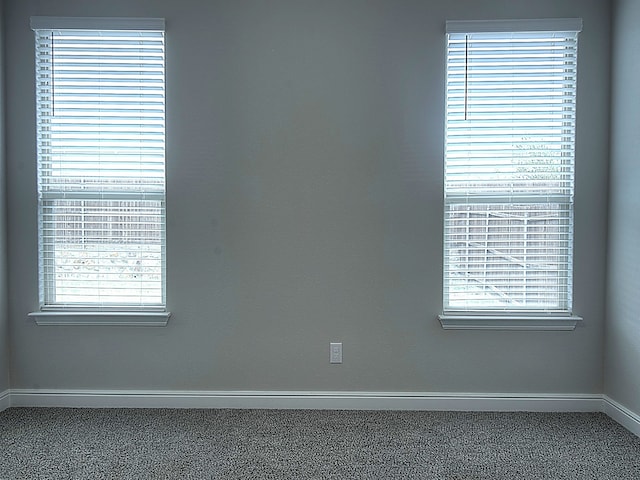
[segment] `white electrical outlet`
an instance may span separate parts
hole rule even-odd
[[[337,364],[341,364],[342,362],[342,343],[330,343],[330,363]]]

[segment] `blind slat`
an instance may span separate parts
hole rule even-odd
[[[577,32],[537,31],[494,32],[482,30],[492,23],[481,24],[479,31],[461,29],[467,22],[453,22],[448,37],[446,97],[447,106],[445,155],[444,270],[444,311],[571,311],[572,293],[573,206]],[[524,21],[523,25],[543,25]]]
[[[82,19],[50,19],[38,17],[32,20],[36,38],[36,89],[38,124],[38,172],[40,275],[41,307],[155,308],[165,306],[165,157],[164,22],[156,19],[87,19],[87,26],[81,29]]]

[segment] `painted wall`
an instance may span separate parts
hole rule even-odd
[[[3,93],[4,89],[4,23],[3,19],[4,9],[3,2],[0,1],[0,395],[9,388],[9,327],[7,311],[7,262],[6,239],[6,184],[5,165],[4,106],[5,101]]]
[[[326,0],[220,1],[198,0],[11,0],[7,2],[7,86],[8,141],[11,354],[13,388],[487,392],[598,393],[602,391],[609,95],[609,2],[602,0],[484,0]],[[579,54],[575,274],[575,312],[585,319],[575,332],[459,332],[442,330],[435,317],[441,310],[441,282],[445,19],[542,18],[547,17],[583,17]],[[29,15],[166,17],[167,33],[168,303],[173,315],[167,328],[103,327],[38,327],[26,317],[37,308],[36,195],[33,36],[29,28]],[[329,341],[344,342],[344,364],[329,365]]]
[[[616,4],[613,33],[611,153],[608,294],[605,369],[605,394],[640,415],[640,301],[640,188],[640,86],[637,81],[640,76],[640,2],[633,0],[619,0]]]

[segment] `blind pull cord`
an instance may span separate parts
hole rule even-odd
[[[50,90],[52,109],[52,117],[55,117],[55,94],[54,96],[55,88],[55,60],[54,56],[55,52],[55,45],[54,47],[55,35],[53,31],[51,33],[51,90]]]
[[[468,35],[465,35],[465,63],[464,86],[464,120],[466,121],[468,118],[468,47],[469,49],[468,42]]]

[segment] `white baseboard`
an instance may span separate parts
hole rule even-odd
[[[605,395],[603,398],[603,412],[637,436],[640,437],[640,415],[637,414]]]
[[[598,394],[513,394],[394,392],[347,392],[253,391],[141,391],[41,390],[12,389],[11,406],[52,407],[122,408],[242,408],[265,409],[317,409],[386,410],[479,411],[529,411],[552,412],[602,412],[602,396]]]
[[[519,394],[483,393],[382,392],[243,391],[152,391],[130,390],[65,390],[13,389],[0,392],[0,411],[13,407],[125,408],[204,408],[273,409],[332,409],[355,410],[413,410],[436,411],[521,411],[544,412],[603,412],[640,438],[640,416],[605,395],[595,394]]]
[[[11,394],[10,390],[6,390],[2,392],[0,392],[0,412],[1,412],[7,409],[11,406]]]

